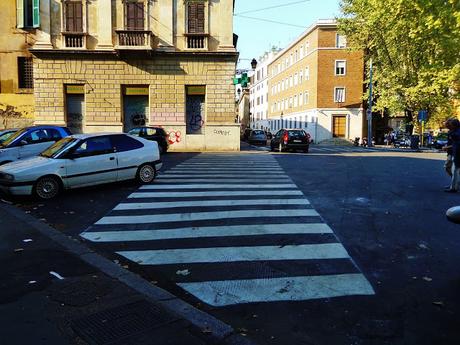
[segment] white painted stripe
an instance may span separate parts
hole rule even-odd
[[[286,176],[283,172],[275,173],[251,173],[250,177],[242,176],[240,174],[236,174],[210,173],[197,173],[195,172],[186,174],[183,172],[173,172],[167,171],[169,172],[160,173],[159,177],[170,177],[174,178],[179,177],[193,177],[197,176],[202,177],[214,177],[218,176],[220,177],[239,178],[241,179],[259,177],[259,178],[270,177],[276,177],[280,176],[281,177]]]
[[[167,184],[161,185],[145,185],[140,187],[141,190],[153,190],[158,189],[162,190],[167,189],[223,189],[244,188],[242,189],[255,188],[280,189],[287,188],[296,188],[295,184],[288,183],[276,184],[221,184],[186,184],[174,183],[176,184],[166,185]],[[247,191],[247,195],[251,195],[251,191]]]
[[[277,246],[234,247],[195,248],[189,249],[148,250],[134,251],[121,251],[116,253],[134,262],[144,265],[187,264],[194,263],[214,263],[231,262],[254,261],[306,260],[319,259],[335,259],[350,258],[344,247],[339,243],[327,243],[324,244],[289,245],[283,247]]]
[[[216,197],[239,196],[247,196],[249,195],[248,191],[208,191],[206,192],[151,192],[133,193],[127,198],[171,198],[200,197]],[[267,190],[265,191],[251,191],[250,194],[252,196],[282,196],[303,195],[302,191],[296,190],[286,190],[282,191],[272,190]]]
[[[210,227],[198,227],[170,229],[146,230],[106,231],[108,232],[84,232],[81,236],[86,239],[95,242],[115,242],[138,241],[160,240],[173,239],[196,238],[212,237],[249,236],[297,234],[317,234],[334,233],[327,224],[321,223],[302,224],[297,223],[295,224],[266,224],[252,225],[232,226]]]
[[[230,206],[239,206],[262,205],[277,205],[281,206],[286,205],[308,205],[309,201],[304,198],[300,199],[260,199],[238,200],[201,200],[191,201],[169,202],[159,202],[137,203],[122,203],[115,207],[114,210],[131,210],[154,209],[172,208],[191,207],[207,207]]]
[[[174,178],[165,178],[160,176],[156,183],[177,183],[192,182],[199,183],[197,182],[210,183],[220,182],[225,183],[239,183],[243,182],[248,183],[255,183],[260,182],[269,183],[284,182],[284,183],[293,181],[288,177],[266,178],[258,178],[256,179],[248,177],[244,178],[232,179],[227,178],[215,179],[209,178],[205,179],[197,177],[198,178],[182,178],[178,179]]]
[[[218,307],[246,303],[284,301],[298,301],[356,295],[374,295],[375,293],[371,285],[361,273],[350,274],[275,278],[265,279],[237,280],[178,283],[179,286],[204,302],[212,306]]]
[[[104,217],[95,223],[98,225],[121,224],[139,224],[150,223],[173,222],[188,221],[209,220],[235,218],[251,218],[286,217],[303,217],[318,216],[318,213],[312,209],[301,209],[289,210],[286,209],[282,210],[249,210],[206,212],[180,213],[176,214],[139,215],[125,216],[110,216]]]
[[[228,172],[229,167],[217,167],[214,165],[210,165],[210,167],[180,167],[176,166],[170,169],[171,170],[204,170],[202,171],[211,170],[217,170],[226,171]],[[232,171],[236,170],[237,171],[269,171],[267,172],[274,171],[283,171],[281,167],[275,167],[271,168],[263,167],[248,167],[246,168],[239,166],[240,167],[232,168]]]

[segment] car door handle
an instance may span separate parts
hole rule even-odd
[[[109,160],[114,160],[116,158],[114,157],[110,157]]]

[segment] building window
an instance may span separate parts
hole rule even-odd
[[[138,2],[125,2],[125,11],[124,15],[125,27],[126,30],[144,30],[144,3]]]
[[[309,102],[309,93],[310,92],[306,91],[304,93],[304,104],[308,104]]]
[[[302,83],[303,81],[303,71],[300,71],[299,74],[299,83]]]
[[[81,33],[83,32],[83,7],[81,1],[66,1],[64,4],[64,19],[65,21],[64,26],[66,32]]]
[[[294,107],[297,107],[298,106],[298,102],[297,95],[295,95],[294,98]]]
[[[336,60],[335,63],[335,75],[340,76],[344,76],[346,73],[346,61],[344,60]]]
[[[346,37],[344,35],[336,34],[336,48],[346,48],[347,43],[346,41]]]
[[[299,96],[298,100],[299,98],[299,106],[302,106],[303,104],[303,100],[302,93],[300,93]]]
[[[299,74],[295,73],[294,78],[294,85],[296,86],[298,83],[298,75]]]
[[[187,23],[188,33],[205,33],[205,6],[204,2],[189,1],[187,7]]]
[[[305,72],[305,80],[309,80],[310,78],[309,67],[306,67]]]
[[[293,85],[293,78],[291,75],[289,78],[289,86],[292,87]]]
[[[18,62],[18,88],[21,89],[29,89],[33,88],[33,60],[32,58],[24,57],[18,57],[17,64]]]
[[[17,28],[38,28],[40,25],[40,0],[16,0],[16,10],[17,24]]]
[[[335,87],[334,90],[334,102],[337,103],[344,103],[345,101],[345,88],[343,87]]]

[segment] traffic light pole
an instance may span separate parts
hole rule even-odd
[[[370,60],[370,73],[369,92],[368,107],[367,111],[368,131],[368,147],[372,147],[373,146],[372,137],[372,109],[373,97],[373,93],[372,86],[373,88],[372,82],[373,76],[373,72],[372,57]]]

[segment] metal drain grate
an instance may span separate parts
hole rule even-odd
[[[151,304],[144,300],[102,311],[76,320],[72,322],[72,329],[84,340],[90,344],[100,345],[111,344],[125,340],[128,342],[130,337],[137,336],[145,332],[149,332],[153,329],[174,321],[177,319],[167,314],[161,309]]]

